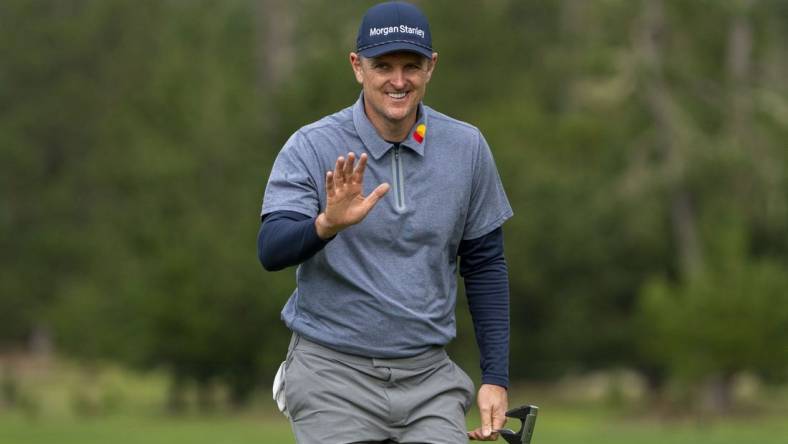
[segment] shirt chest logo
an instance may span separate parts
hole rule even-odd
[[[426,132],[426,126],[423,124],[419,124],[413,134],[413,138],[419,143],[422,143],[424,139]]]

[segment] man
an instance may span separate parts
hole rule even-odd
[[[394,1],[370,7],[361,21],[356,51],[350,53],[350,64],[363,92],[354,105],[298,130],[286,143],[276,159],[265,192],[258,246],[260,261],[270,271],[298,264],[297,287],[282,312],[282,318],[294,335],[275,384],[281,409],[289,416],[298,443],[357,443],[362,442],[453,443],[497,439],[496,430],[504,426],[508,383],[508,275],[503,253],[502,223],[512,215],[489,148],[478,129],[437,112],[421,103],[437,62],[427,20],[414,5]],[[473,399],[473,382],[447,356],[443,348],[454,337],[457,265],[464,281],[481,356],[482,380],[477,397],[483,425],[466,434],[464,417]]]

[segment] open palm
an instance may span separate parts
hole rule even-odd
[[[384,183],[375,188],[367,197],[363,196],[363,178],[367,160],[367,154],[361,154],[357,165],[355,154],[350,152],[346,159],[341,156],[336,160],[335,170],[326,173],[326,184],[327,204],[324,213],[319,216],[316,224],[320,237],[327,238],[350,226],[358,223],[364,219],[381,197],[385,195],[389,188],[388,184]]]

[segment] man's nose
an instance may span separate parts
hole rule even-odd
[[[394,69],[391,75],[390,82],[394,88],[399,89],[403,89],[406,83],[405,77],[404,70],[400,68],[401,69]]]

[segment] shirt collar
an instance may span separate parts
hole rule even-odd
[[[382,138],[367,117],[364,109],[363,92],[353,107],[353,118],[356,131],[365,146],[374,159],[380,159],[393,145]],[[423,156],[426,143],[427,116],[423,104],[419,102],[418,109],[418,117],[416,122],[409,132],[408,137],[402,141],[400,146],[408,148],[418,154]]]

